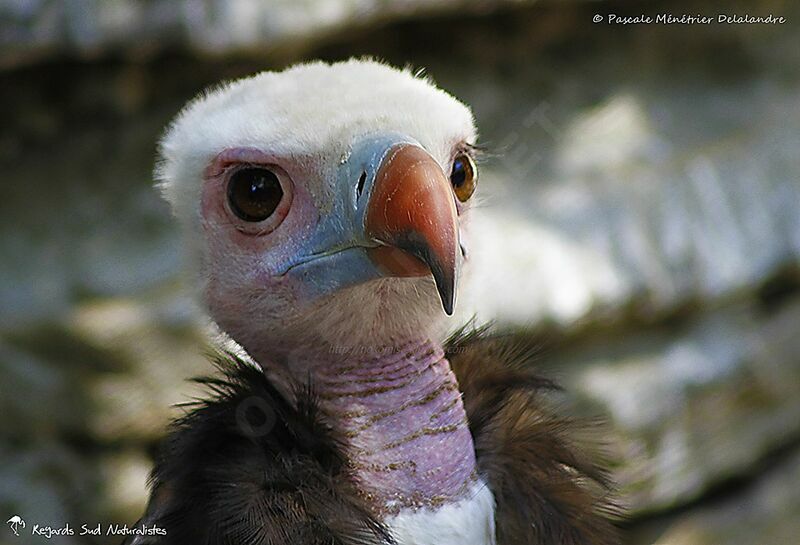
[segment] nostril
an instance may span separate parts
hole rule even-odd
[[[362,195],[367,175],[365,171],[363,171],[358,181],[356,188],[356,200],[358,201]]]

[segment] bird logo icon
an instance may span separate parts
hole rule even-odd
[[[18,515],[14,515],[6,522],[10,527],[16,536],[19,536],[18,527],[25,528],[26,525],[24,520]]]

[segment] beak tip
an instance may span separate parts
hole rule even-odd
[[[444,302],[443,307],[445,312],[448,316],[452,316],[454,311],[453,304],[453,302]]]
[[[455,287],[455,278],[446,279],[442,278],[438,275],[434,275],[436,286],[444,312],[449,316],[453,315],[455,304],[455,296],[456,292]]]

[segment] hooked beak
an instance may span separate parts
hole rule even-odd
[[[371,189],[364,222],[365,235],[379,245],[368,250],[369,257],[385,275],[405,277],[417,277],[432,274],[445,312],[452,316],[455,303],[459,244],[457,213],[449,181],[439,165],[427,151],[415,144],[401,143],[392,147],[383,158]]]
[[[304,242],[297,253],[279,274],[289,276],[298,282],[307,297],[313,298],[381,277],[416,277],[433,276],[444,311],[450,316],[454,309],[461,247],[459,239],[458,218],[450,181],[434,158],[416,142],[406,136],[388,133],[366,137],[356,143],[336,172],[333,208],[325,213],[313,236]]]

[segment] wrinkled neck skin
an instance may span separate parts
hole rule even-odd
[[[383,515],[395,514],[404,509],[435,508],[443,504],[463,499],[477,479],[474,448],[457,382],[440,344],[426,339],[417,339],[379,348],[342,350],[309,351],[301,355],[296,352],[279,368],[269,366],[268,361],[274,361],[265,354],[253,354],[271,378],[281,382],[287,371],[293,377],[309,376],[320,402],[320,407],[333,425],[338,437],[343,438],[349,465],[360,489],[373,507]]]

